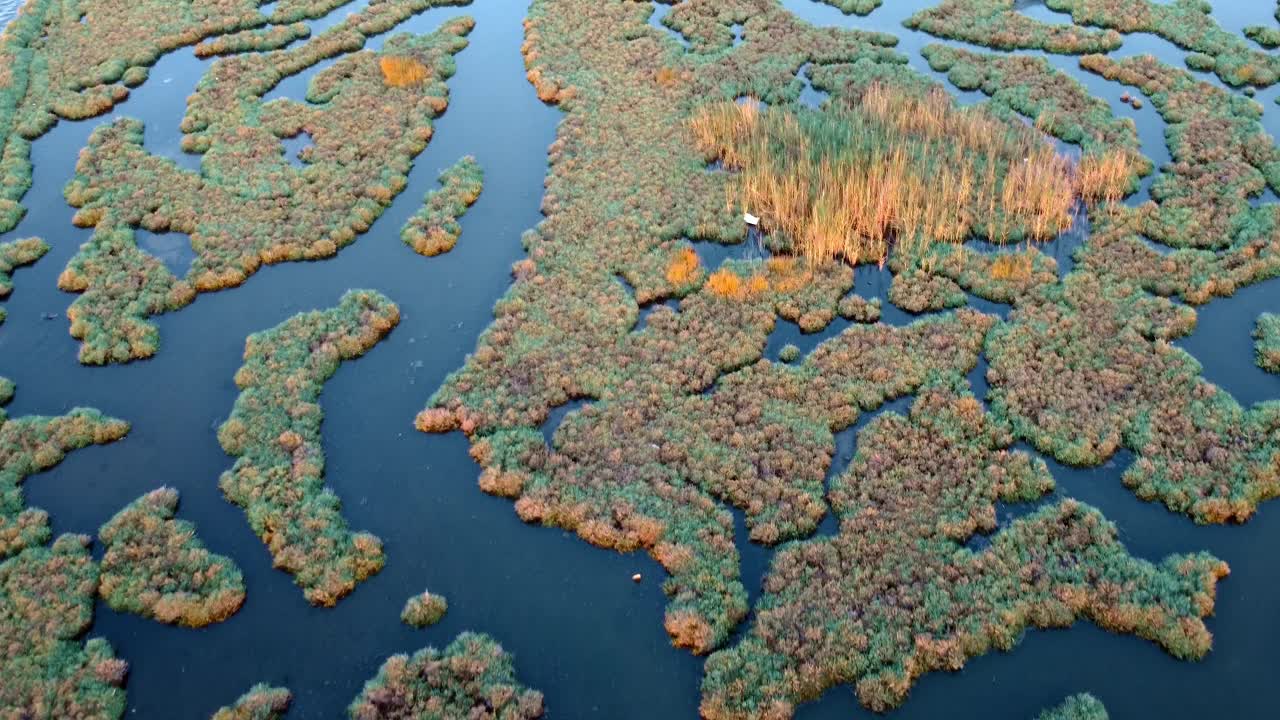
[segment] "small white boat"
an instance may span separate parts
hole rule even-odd
[[[749,225],[754,226],[758,226],[759,222],[759,218],[756,216],[749,213],[744,213],[744,221]]]

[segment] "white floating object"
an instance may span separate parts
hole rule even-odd
[[[754,226],[758,226],[759,222],[759,218],[756,216],[749,213],[744,213],[744,221],[749,225]]]
[[[639,573],[635,573],[632,577],[633,582],[639,583],[642,579],[642,575]]]

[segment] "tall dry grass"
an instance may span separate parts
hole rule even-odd
[[[919,256],[931,242],[961,242],[978,232],[997,242],[1019,239],[1048,240],[1070,227],[1078,192],[1074,164],[1032,129],[1005,122],[978,110],[958,108],[943,90],[920,94],[902,93],[878,84],[870,86],[856,107],[815,112],[780,109],[761,110],[754,104],[718,103],[703,109],[689,123],[698,148],[739,172],[738,182],[731,184],[729,202],[760,216],[767,230],[782,232],[802,255],[817,262],[841,258],[853,263],[885,260],[891,245]],[[1107,168],[1108,178],[1124,168]]]

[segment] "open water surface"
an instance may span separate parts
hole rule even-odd
[[[450,83],[451,105],[397,200],[363,237],[328,261],[266,266],[241,287],[200,297],[191,307],[158,318],[163,342],[154,360],[104,368],[80,366],[63,314],[73,297],[56,290],[56,277],[89,232],[73,227],[61,191],[92,128],[124,115],[146,121],[146,148],[198,169],[199,157],[181,154],[178,127],[185,99],[208,66],[187,48],[163,57],[143,86],[109,116],[60,125],[34,145],[35,181],[24,222],[0,241],[38,234],[53,250],[33,267],[18,270],[0,337],[0,373],[19,383],[9,415],[60,413],[82,404],[133,423],[125,441],[72,453],[59,467],[25,481],[28,504],[49,510],[55,532],[91,532],[131,500],[163,484],[181,491],[180,517],[194,522],[210,550],[232,556],[244,572],[249,599],[230,620],[201,630],[174,628],[98,606],[91,634],[105,636],[132,668],[128,688],[130,718],[202,718],[260,681],[287,686],[296,695],[290,718],[342,718],[346,706],[388,655],[446,644],[464,629],[489,633],[515,654],[520,681],[545,692],[550,718],[696,718],[702,659],[671,647],[662,628],[662,570],[646,556],[598,550],[569,534],[520,523],[509,501],[481,493],[463,435],[427,436],[412,429],[412,418],[448,373],[461,365],[510,280],[509,266],[522,257],[519,234],[538,222],[547,154],[560,113],[540,103],[526,80],[520,54],[524,1],[478,0],[471,7],[430,10],[397,29],[428,32],[450,17],[470,13],[478,22]],[[1106,633],[1083,621],[1067,631],[1033,631],[1011,652],[972,659],[962,672],[926,675],[892,718],[1026,719],[1073,691],[1093,691],[1117,718],[1273,717],[1280,636],[1280,570],[1268,549],[1280,547],[1280,508],[1267,504],[1244,526],[1204,527],[1135,498],[1118,479],[1132,457],[1123,453],[1101,468],[1081,470],[1050,463],[1062,494],[1102,508],[1133,553],[1156,561],[1168,553],[1207,549],[1231,564],[1232,574],[1219,587],[1214,651],[1199,664],[1177,661],[1149,641]],[[217,487],[218,475],[233,463],[219,446],[214,431],[233,406],[244,338],[303,310],[330,307],[349,287],[377,288],[401,306],[402,324],[363,359],[343,364],[322,394],[327,476],[353,529],[371,531],[385,542],[387,567],[330,610],[311,608]],[[1197,332],[1179,343],[1205,366],[1205,375],[1247,404],[1280,397],[1280,379],[1257,370],[1249,334],[1259,311],[1280,311],[1280,283],[1271,280],[1200,308]],[[437,258],[420,258],[400,242],[398,230],[445,167],[472,153],[486,169],[484,193],[465,217],[459,246]],[[809,0],[785,0],[786,7],[815,24],[877,29],[897,34],[914,67],[929,72],[918,48],[939,40],[904,29],[899,23],[929,0],[892,0],[864,19]],[[1074,58],[1049,57],[1138,123],[1147,155],[1165,163],[1162,124],[1149,103],[1137,112],[1117,100],[1126,88],[1079,70]],[[440,625],[413,630],[398,621],[404,599],[425,589],[446,594],[451,608]],[[839,687],[798,712],[806,720],[872,716]],[[1274,22],[1272,4],[1215,1],[1215,16],[1230,28]],[[142,245],[176,268],[189,261],[180,235],[139,236]],[[754,598],[771,552],[747,542],[740,531],[744,577]],[[1179,67],[1184,52],[1153,36],[1133,36],[1116,55],[1153,52]],[[807,351],[840,327],[812,337],[781,321],[767,353],[793,341]],[[858,290],[883,298],[888,283],[871,269],[861,269]],[[276,94],[300,95],[314,69],[281,85]],[[1263,92],[1267,128],[1275,134],[1280,111]],[[854,450],[853,433],[841,433],[837,458],[843,464]],[[318,29],[342,19],[355,3],[312,25]],[[1044,20],[1056,16],[1033,1],[1024,10]],[[1060,264],[1068,264],[1072,240],[1055,245]],[[1026,506],[1001,507],[1001,523],[1025,512]],[[885,303],[886,322],[911,320]]]

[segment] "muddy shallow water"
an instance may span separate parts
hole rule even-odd
[[[448,372],[461,365],[510,280],[509,265],[522,257],[519,235],[538,221],[546,154],[561,113],[538,102],[519,55],[525,4],[517,0],[478,0],[471,7],[428,10],[397,29],[428,32],[448,18],[467,13],[478,20],[450,85],[451,105],[410,175],[409,185],[369,232],[329,261],[266,266],[240,288],[201,296],[191,307],[157,318],[163,342],[154,360],[104,368],[81,367],[63,313],[73,297],[56,290],[55,279],[89,231],[73,228],[61,191],[92,128],[126,115],[146,122],[146,148],[197,168],[200,158],[180,153],[178,125],[187,96],[208,66],[187,48],[166,56],[151,70],[151,79],[108,116],[60,125],[34,145],[35,177],[24,222],[0,241],[37,234],[53,246],[40,263],[18,271],[0,337],[0,373],[19,384],[9,414],[56,413],[83,404],[133,423],[125,441],[75,452],[56,468],[26,481],[27,504],[50,511],[54,532],[91,532],[127,503],[162,484],[181,491],[179,517],[194,522],[210,550],[232,556],[244,572],[249,599],[231,620],[197,631],[162,625],[98,605],[91,634],[104,636],[130,665],[129,714],[141,718],[205,717],[259,680],[289,687],[296,697],[289,718],[337,718],[388,655],[447,643],[464,628],[488,633],[514,654],[520,681],[545,692],[549,718],[696,718],[702,660],[671,646],[662,627],[662,570],[645,555],[600,551],[565,533],[520,523],[508,501],[482,494],[463,436],[418,434],[411,420]],[[1205,527],[1134,497],[1118,480],[1131,456],[1122,453],[1104,467],[1081,471],[1049,462],[1062,494],[1087,501],[1116,523],[1130,552],[1149,559],[1205,548],[1229,563],[1233,572],[1219,587],[1212,652],[1202,663],[1179,662],[1148,641],[1108,633],[1084,622],[1066,631],[1033,631],[1012,651],[972,659],[960,673],[933,673],[920,680],[895,718],[1027,718],[1071,692],[1092,691],[1116,718],[1270,717],[1278,671],[1272,648],[1280,638],[1280,571],[1266,549],[1280,546],[1280,509],[1265,504],[1245,526]],[[306,309],[330,307],[351,286],[377,289],[401,306],[402,324],[364,358],[344,364],[324,388],[326,475],[351,525],[383,538],[388,565],[332,609],[313,609],[285,573],[273,570],[263,545],[217,487],[217,476],[232,464],[213,432],[232,407],[245,336]],[[1250,332],[1259,311],[1280,311],[1280,281],[1272,280],[1199,308],[1199,329],[1178,343],[1203,363],[1205,376],[1246,404],[1280,397],[1280,379],[1255,367]],[[460,244],[447,255],[422,259],[399,241],[399,230],[444,167],[470,153],[486,168],[484,194],[464,218]],[[902,28],[901,20],[931,1],[892,0],[864,19],[806,0],[785,0],[787,8],[816,24],[876,29],[896,34],[913,67],[931,73],[918,50],[937,39]],[[1149,103],[1138,112],[1118,102],[1124,87],[1079,70],[1073,57],[1048,57],[1138,123],[1145,153],[1159,164],[1167,159],[1161,122]],[[398,621],[404,599],[427,588],[448,596],[450,611],[439,625],[416,631]],[[1226,28],[1274,22],[1271,4],[1215,1],[1216,16]],[[845,687],[799,711],[800,719],[868,717]],[[754,599],[772,551],[749,544],[739,531],[744,581]],[[1183,52],[1154,36],[1129,36],[1117,56],[1151,51],[1181,68]],[[803,338],[795,326],[780,321],[768,357],[790,341],[807,350],[843,326]],[[168,262],[183,263],[181,236],[161,235],[141,244]],[[1280,134],[1275,88],[1259,94],[1268,131]],[[322,65],[282,84],[272,96],[299,94]],[[860,270],[859,292],[883,297],[888,283]],[[853,452],[854,433],[839,436],[837,464]],[[312,25],[318,30],[344,17],[357,2]],[[1023,12],[1052,21],[1056,14],[1029,2]],[[886,322],[911,319],[886,304]],[[1001,509],[1002,522],[1029,509],[1016,506]]]

